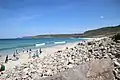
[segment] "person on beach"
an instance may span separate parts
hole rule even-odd
[[[36,56],[35,52],[32,57],[34,60]]]
[[[13,57],[16,57],[15,53],[14,52]]]
[[[16,60],[18,60],[20,56],[19,54],[16,54]]]
[[[6,64],[8,61],[8,56],[7,54],[5,61]]]
[[[23,54],[25,52],[25,48],[23,48]]]
[[[31,49],[28,51],[33,51]]]
[[[39,57],[39,50],[36,50],[36,57],[40,58]]]
[[[42,52],[41,47],[39,50],[40,55]]]
[[[16,49],[16,54],[18,54],[18,51]]]
[[[33,50],[29,49],[29,58],[31,58],[31,55],[32,51]]]
[[[18,53],[14,53],[13,56],[14,60],[18,60],[19,58],[19,54]]]
[[[5,66],[2,64],[0,64],[0,71],[1,75],[2,73],[5,69]]]

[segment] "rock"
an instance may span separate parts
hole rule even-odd
[[[95,40],[88,41],[81,43],[80,43],[72,48],[69,49],[67,48],[63,50],[60,50],[54,53],[49,56],[47,56],[41,59],[34,59],[27,64],[22,64],[22,65],[15,68],[10,73],[9,72],[5,73],[8,74],[6,75],[2,76],[4,77],[8,78],[13,79],[17,78],[16,79],[20,80],[23,78],[21,77],[31,80],[31,79],[36,80],[42,80],[39,78],[49,77],[47,76],[52,76],[52,77],[58,73],[64,72],[66,72],[62,74],[69,75],[67,76],[71,79],[68,79],[65,77],[64,76],[61,78],[62,75],[58,77],[57,78],[57,79],[72,80],[84,80],[86,79],[82,77],[86,75],[84,75],[84,71],[89,69],[84,68],[86,67],[82,65],[84,67],[80,67],[80,69],[75,69],[75,66],[79,66],[82,64],[84,64],[91,62],[91,63],[89,64],[93,64],[92,69],[89,70],[86,76],[91,78],[87,80],[93,80],[91,79],[97,80],[103,79],[103,76],[99,76],[99,79],[98,78],[96,79],[97,74],[96,74],[97,72],[101,74],[102,73],[107,76],[104,77],[106,78],[110,77],[108,73],[105,71],[109,70],[108,71],[110,70],[105,68],[108,67],[108,68],[111,66],[106,66],[109,64],[109,60],[107,64],[103,59],[105,58],[105,60],[109,59],[109,57],[110,57],[112,61],[110,62],[114,61],[115,66],[114,67],[116,74],[114,75],[118,75],[120,71],[120,60],[118,60],[119,56],[120,56],[119,53],[120,51],[119,46],[120,44],[116,43],[111,40],[106,38],[107,39]],[[96,58],[95,62],[92,62],[90,61],[92,61]],[[9,76],[10,77],[6,77],[6,76],[9,74]],[[93,78],[89,77],[91,76],[95,77]],[[56,80],[56,78],[53,78],[53,80]],[[0,80],[1,80],[1,78],[2,74],[0,77]],[[112,79],[107,79],[109,80],[113,79],[111,78]],[[70,69],[70,73],[69,71]],[[114,60],[115,59],[117,60]],[[103,73],[104,72],[106,73]],[[66,74],[67,73],[69,74]]]
[[[118,33],[112,37],[112,40],[116,42],[118,42],[119,39],[120,41],[120,33]]]
[[[68,62],[67,65],[73,64],[72,63],[72,62]]]
[[[73,68],[74,65],[72,64],[67,65],[68,68]]]
[[[115,56],[116,58],[120,58],[120,53],[116,53]]]
[[[90,52],[92,53],[93,52],[91,48],[90,50],[87,51]]]
[[[24,75],[22,78],[24,79],[28,77],[28,75]]]
[[[73,50],[73,48],[69,48],[72,50]]]
[[[100,43],[99,46],[100,48],[102,45],[102,43]]]
[[[88,45],[92,45],[92,42],[88,42]]]
[[[119,66],[120,68],[120,63],[119,63],[116,61],[114,61],[114,65]]]
[[[62,51],[62,50],[58,50],[57,53],[63,52]]]
[[[120,80],[120,76],[116,70],[113,70],[113,72],[115,79]]]

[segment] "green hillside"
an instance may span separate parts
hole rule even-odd
[[[120,25],[117,26],[105,27],[97,29],[91,30],[89,30],[83,33],[77,34],[50,34],[46,35],[48,34],[44,35],[38,35],[34,36],[24,37],[25,38],[61,38],[74,37],[101,37],[113,35],[117,33],[120,33]]]
[[[93,37],[104,36],[108,36],[118,33],[120,33],[120,25],[116,26],[108,27],[105,27],[93,30],[90,30],[83,33],[82,37]]]
[[[49,35],[45,34],[47,35],[42,35],[32,36],[32,38],[65,38],[70,37],[71,38],[81,36],[83,34],[47,34]]]

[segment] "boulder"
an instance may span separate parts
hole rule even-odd
[[[91,62],[83,63],[73,68],[71,68],[62,72],[59,73],[50,77],[44,78],[39,80],[114,80],[114,77],[112,72],[111,61],[106,59],[101,59],[103,60],[94,60]]]

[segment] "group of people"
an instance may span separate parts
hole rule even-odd
[[[41,48],[39,49],[34,52],[33,53],[32,49],[27,50],[27,51],[29,54],[29,58],[37,58],[35,57],[39,58],[39,56],[42,52]],[[12,56],[12,61],[13,60],[18,60],[19,58],[19,54],[17,50],[16,50]],[[8,55],[6,55],[5,62],[6,64],[11,58],[9,59]]]
[[[16,50],[12,56],[12,60],[18,60],[19,58],[19,54],[17,50]],[[7,63],[10,59],[11,61],[11,57],[9,60],[8,54],[5,59],[5,63]]]
[[[41,48],[39,49],[34,52],[30,49],[27,51],[29,54],[29,58],[39,58],[39,57],[42,52]],[[16,50],[12,56],[12,61],[13,60],[18,60],[19,58],[19,54],[17,50]],[[4,72],[5,68],[5,65],[1,64],[0,65],[0,72],[1,74],[3,70]],[[8,57],[10,56],[6,55],[5,62],[6,63],[10,60],[11,60],[11,58]]]
[[[34,52],[30,49],[28,52],[29,54],[29,58],[39,58],[39,56],[42,52],[41,48],[39,49]]]

